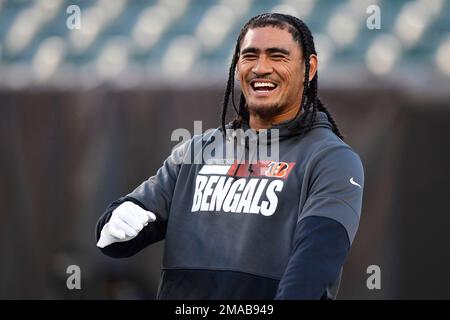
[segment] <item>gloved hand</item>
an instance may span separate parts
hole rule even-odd
[[[97,247],[103,248],[115,242],[122,242],[130,240],[137,236],[138,234],[148,223],[156,220],[156,216],[152,212],[144,210],[141,207],[130,201],[126,201],[118,206],[113,212],[109,222],[105,224],[101,232],[100,238],[97,243]]]

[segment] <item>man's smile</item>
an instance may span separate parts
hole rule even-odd
[[[252,94],[256,96],[257,97],[263,97],[268,96],[274,93],[277,89],[279,87],[277,83],[271,80],[267,79],[254,79],[250,81],[250,86]]]

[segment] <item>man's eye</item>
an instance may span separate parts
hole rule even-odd
[[[244,55],[243,58],[248,60],[249,59],[255,59],[258,57],[255,55]]]
[[[286,57],[282,55],[273,55],[272,58],[278,60],[283,59]]]

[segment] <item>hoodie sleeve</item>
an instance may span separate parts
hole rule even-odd
[[[276,299],[327,299],[334,298],[334,293],[329,290],[340,277],[341,268],[349,252],[349,242],[345,228],[339,223],[332,219],[321,217],[307,217],[299,222],[295,236],[295,241],[296,245],[285,272],[278,286]]]
[[[156,216],[156,220],[148,225],[134,238],[128,241],[115,243],[100,249],[106,255],[117,258],[132,256],[150,244],[164,239],[167,225],[171,202],[181,165],[191,140],[174,149],[170,156],[165,160],[163,166],[158,170],[156,174],[145,181],[132,192],[110,204],[98,221],[96,227],[96,240],[100,239],[100,234],[103,227],[110,219],[113,211],[121,204],[126,201],[131,201],[140,206],[145,210],[153,212]]]
[[[327,292],[339,279],[341,270],[347,256],[358,227],[362,204],[363,185],[364,175],[361,160],[351,149],[331,147],[322,151],[316,156],[311,165],[307,199],[300,214],[295,233],[292,254],[278,288],[277,299],[315,299],[335,297]]]

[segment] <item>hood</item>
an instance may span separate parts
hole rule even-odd
[[[293,119],[273,126],[269,129],[279,129],[280,137],[280,141],[302,134],[304,127],[302,123],[305,117],[305,112]],[[324,112],[318,111],[315,114],[315,119],[313,124],[312,129],[321,127],[326,128],[332,130],[332,125],[329,121],[327,116]]]
[[[305,126],[302,123],[305,117],[305,113],[302,113],[295,118],[281,123],[280,123],[268,128],[268,130],[275,129],[279,129],[279,141],[282,141],[291,138],[291,137],[301,135]],[[333,129],[332,124],[330,123],[326,113],[318,110],[315,114],[315,119],[312,128],[317,128],[321,127],[324,128]],[[250,129],[248,122],[243,123],[243,129],[246,130]]]

